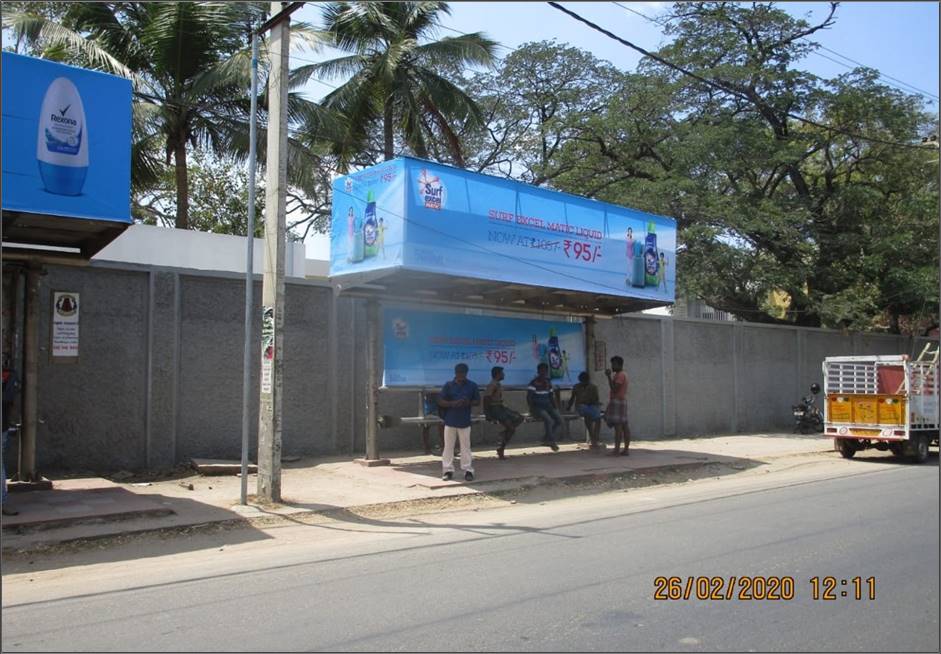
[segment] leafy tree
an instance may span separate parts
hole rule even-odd
[[[708,81],[704,82],[648,57],[635,75],[616,71],[587,54],[552,44],[527,44],[491,76],[478,76],[470,88],[513,89],[513,78],[523,74],[522,93],[483,93],[487,127],[465,142],[475,146],[468,159],[488,171],[677,218],[679,231],[678,279],[682,290],[700,297],[713,306],[752,321],[897,330],[937,314],[938,150],[908,147],[936,128],[936,117],[926,111],[923,100],[880,84],[875,70],[859,69],[830,81],[819,79],[796,66],[815,46],[807,38],[833,24],[835,11],[815,26],[766,4],[677,3],[666,18],[670,39],[657,54]],[[575,94],[559,107],[544,100],[566,96],[552,91],[552,80],[578,68],[586,74],[571,86],[586,89],[584,102]],[[783,315],[769,298],[783,294],[789,302]]]
[[[249,191],[248,172],[245,162],[234,158],[220,159],[211,152],[198,148],[189,154],[188,181],[191,196],[190,213],[190,228],[200,231],[224,234],[243,235],[247,233],[248,200]],[[325,232],[328,228],[331,208],[330,183],[329,174],[317,183],[317,192],[304,191],[290,184],[287,190],[287,229],[289,238],[302,241],[312,232]],[[156,182],[147,190],[135,195],[131,211],[136,222],[171,227],[175,225],[175,177],[172,170],[165,169]],[[265,180],[260,176],[256,181],[255,206],[255,237],[264,237]]]
[[[151,3],[70,3],[65,10],[45,7],[62,3],[13,3],[3,18],[3,26],[12,30],[17,43],[40,55],[124,75],[133,81],[135,98],[132,180],[138,193],[160,184],[164,166],[173,163],[175,190],[175,226],[188,229],[190,197],[187,150],[201,146],[221,158],[247,156],[250,66],[249,34],[252,26],[265,17],[269,3],[187,2],[155,2]],[[290,139],[289,158],[293,179],[301,189],[311,180],[310,169],[320,165],[319,155]],[[289,118],[326,129],[337,123],[314,104],[293,93],[289,97]],[[292,27],[293,42],[318,45],[321,35],[301,23]],[[264,142],[265,92],[259,102],[260,119],[259,142]],[[260,163],[264,163],[265,148],[258,148]]]
[[[475,101],[457,85],[436,71],[448,67],[491,64],[494,60],[495,43],[478,33],[429,41],[436,29],[439,16],[450,12],[445,2],[410,1],[406,2],[337,2],[327,4],[323,10],[325,26],[332,45],[352,54],[325,62],[299,68],[292,74],[295,82],[307,81],[313,74],[330,78],[350,76],[348,80],[324,99],[323,105],[342,114],[347,122],[347,136],[335,145],[343,165],[347,164],[369,139],[370,129],[378,122],[382,127],[382,150],[386,160],[395,157],[394,145],[396,133],[417,156],[428,157],[428,138],[437,133],[444,139],[449,153],[458,166],[465,165],[461,144],[453,127],[455,123],[480,120],[480,112]]]
[[[229,234],[245,234],[247,230],[248,198],[249,187],[247,169],[240,162],[219,159],[202,149],[196,149],[189,154],[188,183],[191,195],[189,211],[190,227],[200,231]],[[175,223],[176,180],[172,170],[166,169],[152,188],[135,197],[132,212],[135,220],[147,224],[172,227]],[[255,236],[260,238],[264,233],[264,191],[263,180],[259,178],[256,189]]]
[[[616,92],[620,75],[613,66],[598,60],[586,51],[549,41],[524,44],[508,55],[495,71],[481,72],[472,78],[469,90],[479,101],[486,118],[486,128],[473,130],[465,137],[473,154],[468,163],[477,170],[513,177],[535,185],[547,184],[577,164],[562,156],[566,144],[582,135],[585,118],[609,103]]]

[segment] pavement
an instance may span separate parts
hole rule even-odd
[[[308,458],[282,465],[282,502],[274,505],[255,502],[253,496],[245,507],[239,504],[241,478],[234,476],[202,476],[193,472],[171,479],[142,481],[132,477],[120,483],[101,478],[53,479],[53,489],[11,494],[10,505],[20,511],[19,515],[2,517],[2,551],[21,551],[73,541],[83,541],[136,533],[284,519],[307,513],[326,513],[395,504],[498,494],[551,483],[602,480],[623,475],[643,475],[656,470],[694,468],[721,463],[728,472],[756,468],[777,458],[832,452],[832,441],[821,437],[784,434],[750,434],[633,442],[630,456],[605,456],[609,451],[591,451],[579,443],[563,443],[556,454],[541,446],[526,444],[507,450],[507,460],[500,461],[492,450],[475,452],[476,479],[468,484],[459,471],[452,482],[441,481],[440,457],[392,453],[389,466],[365,467],[347,458]],[[248,494],[254,493],[257,476],[251,473],[248,480]]]

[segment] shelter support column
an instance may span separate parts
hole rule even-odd
[[[42,274],[42,265],[36,262],[30,262],[26,274],[24,343],[24,367],[22,376],[23,392],[22,434],[20,442],[20,454],[18,480],[24,482],[37,482],[41,480],[37,470],[36,458],[38,418],[38,394],[39,330],[40,309],[39,300],[40,278]]]
[[[378,300],[370,299],[367,303],[367,339],[365,355],[366,359],[366,423],[365,427],[366,453],[364,458],[357,461],[368,466],[385,465],[389,464],[389,459],[379,459],[378,436],[379,364],[379,331],[380,314]]]
[[[595,361],[595,327],[596,321],[593,316],[589,316],[584,319],[585,331],[585,344],[586,350],[585,354],[586,360],[586,370],[593,372],[596,370]]]
[[[592,374],[596,371],[596,344],[595,333],[596,321],[593,316],[588,316],[584,318],[585,338],[585,359],[586,363],[585,370]],[[587,427],[585,427],[585,441],[590,443],[591,435]],[[569,421],[565,421],[566,430],[568,429]]]

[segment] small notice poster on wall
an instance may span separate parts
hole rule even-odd
[[[274,307],[263,307],[262,340],[262,360],[261,383],[261,393],[266,394],[272,393],[272,380],[274,349]]]
[[[52,356],[60,358],[74,358],[79,356],[79,294],[70,292],[53,292],[52,349]]]

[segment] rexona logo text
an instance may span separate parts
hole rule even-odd
[[[418,178],[418,190],[420,201],[423,202],[425,208],[439,210],[445,207],[447,192],[439,177],[434,175],[425,169],[422,169]]]

